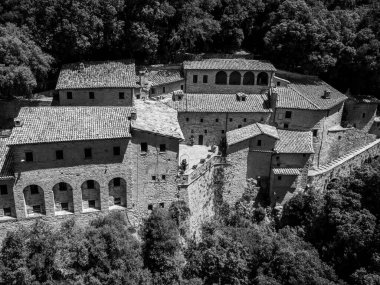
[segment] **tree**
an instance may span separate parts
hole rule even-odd
[[[0,96],[10,98],[14,96],[30,96],[35,88],[39,86],[42,87],[43,81],[46,77],[50,69],[50,65],[52,62],[52,58],[41,50],[26,32],[12,24],[8,24],[4,26],[0,26]]]
[[[145,220],[141,231],[141,235],[143,240],[143,255],[145,267],[151,271],[153,275],[154,284],[172,284],[181,279],[181,269],[183,266],[184,261],[182,256],[179,238],[179,233],[175,221],[171,219],[167,211],[161,208],[155,208],[149,217]]]

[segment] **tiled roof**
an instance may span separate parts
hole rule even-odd
[[[68,141],[89,140],[119,138],[123,138],[130,137],[130,122],[127,118],[131,116],[132,107],[37,107],[25,107],[21,109],[17,119],[21,120],[22,126],[14,128],[8,144],[12,145],[42,143]]]
[[[288,88],[281,87],[272,89],[274,90],[272,91],[278,94],[277,108],[307,109],[314,110],[327,110],[346,100],[347,96],[343,94],[315,76],[309,76],[286,72],[279,71],[277,75],[291,82],[288,86]],[[326,90],[331,91],[331,96],[329,99],[323,98]]]
[[[262,71],[276,71],[275,67],[271,63],[263,61],[258,60],[242,59],[207,59],[199,61],[184,61],[184,69],[187,70],[241,70]]]
[[[274,150],[279,153],[304,153],[309,154],[314,153],[312,138],[312,132],[299,131],[289,130],[282,130],[278,130],[279,139],[276,144]]]
[[[374,104],[380,104],[380,100],[377,98],[373,96],[369,95],[359,95],[355,96],[349,96],[349,99],[359,103]]]
[[[233,112],[237,113],[240,112],[244,113],[249,112],[273,112],[268,106],[268,98],[266,94],[247,94],[246,101],[237,101],[237,94],[185,94],[182,100],[176,101],[171,100],[167,102],[167,105],[175,109],[179,112]]]
[[[297,176],[301,174],[302,168],[272,168],[273,174],[278,175],[293,176]]]
[[[232,145],[237,143],[254,137],[258,135],[265,134],[272,137],[276,139],[279,139],[278,133],[276,128],[272,126],[258,123],[255,123],[242,128],[240,128],[227,132],[226,136],[228,145]]]
[[[12,161],[12,157],[11,152],[8,146],[7,145],[7,139],[5,138],[0,138],[0,180],[7,179],[13,177]]]
[[[177,112],[171,108],[160,102],[156,101],[150,101],[136,100],[135,105],[137,112],[137,120],[132,121],[132,128],[148,132],[170,137],[176,138],[182,140],[184,139],[178,120]]]
[[[56,88],[57,90],[68,89],[101,88],[122,88],[139,87],[136,81],[135,67],[134,63],[129,63],[125,61],[108,61],[104,62],[89,62],[69,64],[63,66],[60,72]]]
[[[181,75],[181,74],[180,70],[151,70],[147,75],[147,79],[151,84],[152,87],[158,86],[170,83],[172,83],[184,80],[184,79]]]

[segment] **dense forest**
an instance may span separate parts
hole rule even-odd
[[[232,53],[242,50],[252,53],[255,57],[272,61],[277,68],[318,75],[343,92],[349,89],[352,94],[371,94],[379,97],[380,91],[380,5],[378,0],[105,0],[1,0],[0,5],[0,90],[1,96],[29,95],[34,91],[54,87],[57,74],[61,65],[68,62],[130,58],[135,59],[137,64],[180,62],[193,54],[208,53]]]
[[[8,233],[0,250],[0,284],[50,284],[83,284],[178,285],[251,285],[376,285],[380,284],[380,166],[380,159],[368,162],[349,177],[335,180],[329,184],[327,193],[317,193],[311,190],[297,195],[286,204],[281,215],[255,205],[252,198],[256,196],[252,187],[248,187],[239,201],[233,206],[229,206],[221,199],[215,199],[217,214],[214,219],[203,225],[202,240],[195,240],[188,231],[189,210],[184,202],[175,202],[167,209],[155,208],[138,231],[130,227],[124,212],[117,212],[93,220],[88,226],[78,225],[72,220],[65,222],[60,228],[54,229],[43,221],[36,221],[33,227],[28,229],[21,227]]]

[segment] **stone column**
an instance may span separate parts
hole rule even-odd
[[[71,186],[74,188],[72,189],[73,195],[74,213],[74,214],[78,214],[82,213],[83,209],[82,200],[82,192],[81,185],[76,184]]]
[[[45,212],[47,217],[48,216],[54,216],[55,214],[54,195],[53,191],[53,187],[51,187],[47,186],[46,189],[42,189],[44,194]]]
[[[107,181],[102,181],[99,183],[100,189],[100,207],[101,211],[109,211],[109,189]]]

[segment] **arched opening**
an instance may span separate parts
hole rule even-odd
[[[109,208],[112,209],[112,208],[127,207],[127,192],[126,181],[122,178],[118,177],[111,180],[108,185],[109,189]]]
[[[268,82],[269,78],[267,73],[266,72],[262,72],[258,74],[257,79],[257,84],[259,85],[268,86]]]
[[[243,81],[243,85],[254,85],[255,77],[253,72],[247,72],[244,74]]]
[[[100,204],[100,186],[98,182],[94,180],[88,180],[83,183],[81,187],[82,195],[82,203],[83,211],[100,210],[101,205]]]
[[[30,185],[26,187],[25,187],[23,191],[26,210],[26,216],[28,217],[41,215],[45,215],[46,213],[44,194],[43,190],[40,186],[36,185]]]
[[[218,71],[220,72],[217,72],[215,79],[215,84],[223,85],[227,84],[227,76],[226,72],[222,71]]]
[[[241,83],[241,74],[239,72],[235,71],[233,71],[230,75],[229,80],[229,84],[232,85],[240,85]]]
[[[74,213],[73,192],[73,190],[70,184],[63,182],[62,182],[55,184],[53,188],[54,200],[54,207],[55,215],[61,215],[70,213]]]

